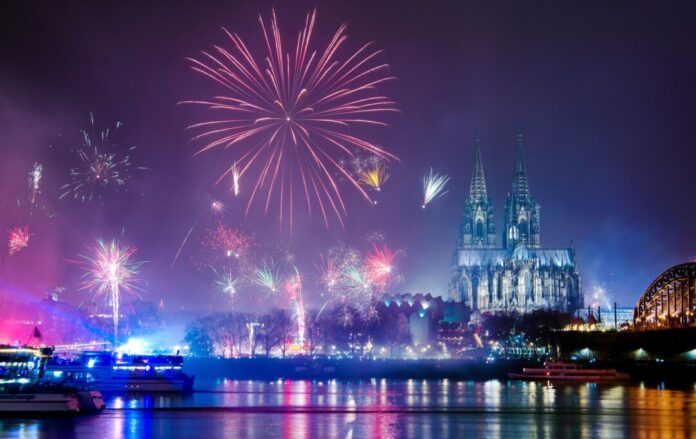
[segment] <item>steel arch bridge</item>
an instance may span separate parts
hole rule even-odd
[[[634,329],[641,330],[675,328],[691,326],[696,326],[696,263],[691,262],[672,267],[655,279],[642,295],[638,301],[634,310]]]

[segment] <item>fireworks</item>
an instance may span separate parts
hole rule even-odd
[[[435,173],[431,167],[429,174],[423,177],[423,192],[424,194],[422,208],[424,208],[435,199],[447,193],[445,189],[446,185],[449,180],[449,176],[441,174]]]
[[[392,278],[394,269],[394,261],[401,251],[392,251],[388,246],[384,245],[380,247],[374,244],[373,251],[366,256],[366,266],[368,275],[370,282],[378,288],[383,290]]]
[[[251,244],[251,239],[247,236],[236,230],[227,227],[223,224],[219,223],[216,229],[209,233],[208,245],[215,250],[221,251],[225,257],[230,258],[241,259],[247,252],[250,248]]]
[[[327,257],[321,256],[320,276],[319,280],[324,289],[328,301],[332,301],[340,305],[349,305],[361,310],[367,310],[371,304],[393,284],[397,278],[394,262],[401,251],[394,251],[385,245],[381,246],[374,245],[373,250],[364,257],[357,249],[346,247],[335,247],[330,250]]]
[[[132,259],[137,250],[135,247],[121,246],[115,239],[107,243],[98,238],[96,246],[91,249],[93,254],[89,256],[80,255],[83,268],[85,272],[84,276],[85,280],[80,284],[80,289],[92,291],[96,297],[105,297],[112,309],[114,336],[114,346],[118,345],[117,340],[121,297],[123,293],[137,295],[140,290],[139,286],[138,271],[143,262],[137,262]]]
[[[269,294],[275,294],[279,291],[280,282],[277,270],[273,264],[268,264],[264,262],[261,268],[257,270],[255,280],[256,284],[268,290]]]
[[[90,203],[95,196],[101,197],[100,191],[110,187],[117,189],[125,187],[127,181],[130,177],[131,170],[145,170],[146,168],[133,166],[130,154],[136,147],[130,147],[124,155],[119,154],[117,144],[112,140],[115,134],[121,126],[121,122],[117,122],[113,131],[109,128],[97,133],[95,127],[93,114],[90,113],[91,131],[81,130],[83,140],[81,145],[74,150],[79,160],[79,165],[70,170],[71,182],[61,187],[62,193],[59,198],[63,198],[68,195],[72,195],[74,199]]]
[[[239,170],[236,163],[234,163],[231,171],[232,175],[233,183],[233,192],[235,196],[238,196],[240,191],[239,183],[240,175]]]
[[[600,306],[607,308],[611,308],[612,306],[611,295],[603,284],[591,284],[588,289],[585,295],[585,301],[593,308]]]
[[[257,196],[265,198],[264,210],[267,214],[273,196],[278,198],[281,224],[287,211],[291,228],[295,199],[303,199],[309,212],[317,207],[326,225],[332,211],[341,223],[347,211],[333,171],[341,175],[371,203],[369,196],[354,177],[340,166],[341,160],[361,151],[388,160],[396,157],[383,149],[354,134],[354,126],[387,126],[379,117],[396,110],[394,101],[376,93],[377,86],[394,78],[385,75],[389,65],[375,62],[381,52],[373,49],[369,43],[341,61],[336,58],[346,39],[346,25],[340,26],[324,50],[313,49],[311,42],[316,16],[315,11],[307,15],[304,28],[300,31],[294,51],[284,53],[283,40],[274,12],[268,25],[260,16],[259,21],[267,53],[261,56],[252,54],[244,41],[236,34],[224,30],[234,47],[233,51],[217,45],[212,53],[203,52],[202,60],[190,59],[192,69],[222,86],[227,94],[210,99],[185,102],[202,105],[221,114],[213,120],[191,125],[198,133],[192,139],[206,142],[199,153],[219,147],[234,149],[234,162],[239,168],[238,178],[254,169],[257,176],[246,207],[247,214]]]
[[[291,302],[294,304],[297,325],[298,329],[297,334],[297,341],[301,346],[304,344],[306,319],[302,291],[302,286],[301,277],[297,268],[293,266],[294,270],[294,274],[288,278],[288,279],[285,283],[285,289]]]
[[[42,178],[43,170],[43,166],[38,163],[34,163],[31,171],[29,172],[28,177],[29,185],[31,193],[30,200],[33,207],[36,203],[36,198],[40,190],[40,183]]]
[[[240,283],[241,279],[232,275],[231,271],[223,271],[222,273],[218,273],[214,268],[213,270],[218,278],[215,281],[215,285],[217,285],[222,292],[232,298],[236,295],[237,291],[237,287]]]
[[[320,257],[322,263],[320,279],[321,284],[328,290],[333,290],[337,285],[340,279],[341,274],[336,266],[336,262],[334,258],[329,257],[324,260],[323,254]]]
[[[377,191],[381,191],[381,188],[386,182],[390,177],[385,165],[383,163],[379,163],[365,170],[359,175],[360,182],[365,185]]]
[[[16,227],[8,230],[8,250],[10,256],[20,251],[28,246],[30,238],[30,234],[28,225],[21,227]]]

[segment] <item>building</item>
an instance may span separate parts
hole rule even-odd
[[[541,244],[540,207],[531,195],[522,148],[522,136],[518,136],[517,154],[511,191],[507,197],[503,222],[502,247],[498,247],[493,204],[487,189],[479,141],[476,139],[475,158],[469,193],[464,205],[460,230],[454,254],[450,290],[451,298],[464,303],[472,310],[474,316],[483,312],[522,313],[544,308],[571,312],[583,306],[580,277],[577,269],[574,248],[543,248]]]

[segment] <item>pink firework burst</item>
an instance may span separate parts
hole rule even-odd
[[[324,49],[315,49],[311,42],[316,18],[316,10],[307,16],[293,50],[286,52],[275,12],[267,24],[260,15],[259,22],[266,53],[256,56],[238,35],[225,30],[234,50],[218,46],[211,52],[202,52],[201,59],[190,59],[192,69],[217,83],[225,89],[225,94],[206,100],[197,100],[184,102],[202,105],[221,114],[213,120],[191,125],[198,133],[192,140],[205,142],[199,153],[220,147],[231,150],[231,165],[218,181],[233,171],[235,193],[239,188],[239,181],[249,173],[254,174],[246,210],[247,215],[256,197],[261,197],[266,214],[274,196],[279,202],[280,223],[288,215],[291,229],[295,202],[301,200],[310,213],[316,207],[328,227],[328,215],[333,212],[341,224],[347,211],[335,174],[344,178],[369,202],[373,201],[353,175],[340,166],[340,162],[361,152],[387,160],[396,159],[394,155],[358,135],[357,126],[387,126],[380,118],[389,112],[397,112],[394,101],[376,92],[378,86],[394,78],[387,75],[388,65],[377,61],[381,52],[368,43],[341,59],[337,58],[347,39],[345,24],[340,26]]]
[[[395,269],[394,264],[396,258],[401,252],[400,250],[394,251],[390,249],[387,245],[378,246],[375,244],[372,251],[366,256],[365,263],[368,277],[371,283],[381,289],[384,289],[393,278]]]
[[[8,251],[10,255],[12,255],[20,251],[28,246],[31,234],[30,233],[28,225],[21,227],[16,227],[8,230]]]
[[[137,250],[135,247],[122,246],[115,240],[108,242],[99,239],[94,247],[90,248],[92,255],[80,255],[80,263],[85,271],[84,278],[79,289],[92,291],[98,297],[104,297],[112,309],[114,336],[114,346],[117,342],[121,296],[126,293],[138,296],[140,290],[139,286],[138,271],[143,262],[137,262],[132,259]]]
[[[242,259],[251,248],[252,241],[250,237],[237,230],[227,227],[220,222],[215,229],[209,232],[208,237],[208,246],[215,250],[221,251],[225,257],[229,258]]]

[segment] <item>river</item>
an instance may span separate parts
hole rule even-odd
[[[696,386],[674,389],[636,384],[552,384],[511,381],[398,380],[378,379],[363,381],[256,381],[220,379],[196,382],[196,392],[186,396],[107,396],[107,409],[99,415],[62,419],[0,419],[0,436],[10,438],[153,438],[157,437],[172,438],[294,438],[311,437],[322,438],[477,437],[608,437],[685,438],[696,437]]]

